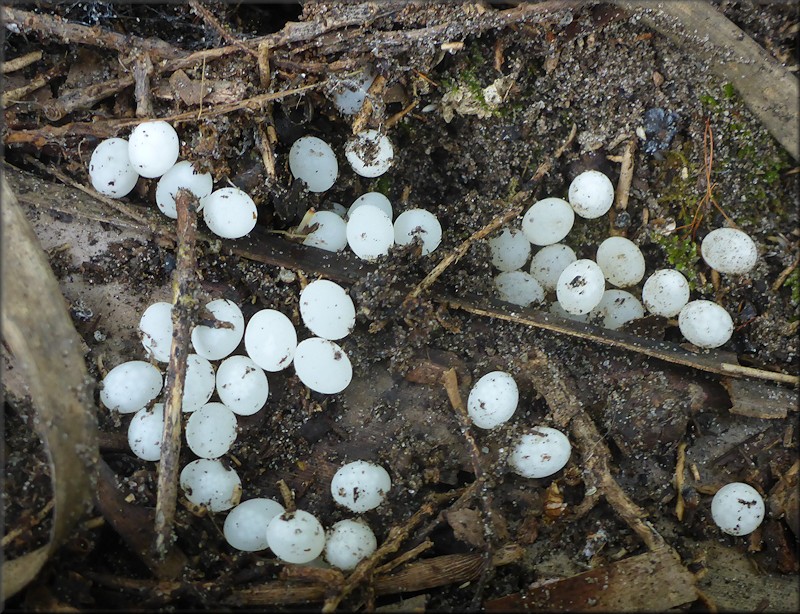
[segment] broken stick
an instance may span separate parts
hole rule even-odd
[[[194,296],[194,289],[197,266],[196,246],[197,228],[197,199],[189,190],[181,189],[176,196],[177,219],[177,250],[175,274],[173,284],[173,305],[172,310],[173,336],[165,385],[166,393],[164,404],[164,424],[158,473],[155,527],[155,548],[158,556],[164,556],[171,542],[172,530],[176,508],[180,448],[181,444],[181,423],[182,403],[191,330],[199,309],[198,303]]]

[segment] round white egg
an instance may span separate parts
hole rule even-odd
[[[610,284],[622,288],[638,284],[645,275],[645,262],[643,254],[637,245],[625,237],[613,236],[604,240],[597,249],[596,261],[602,270],[606,279]]]
[[[411,243],[417,236],[422,242],[421,256],[432,253],[439,245],[442,237],[442,229],[437,217],[428,211],[421,209],[411,209],[400,214],[394,222],[394,242],[399,245],[405,245]]]
[[[335,502],[357,513],[362,513],[376,508],[384,502],[391,488],[391,479],[387,471],[379,465],[363,460],[358,460],[343,465],[334,475],[331,481],[331,493]]]
[[[305,136],[298,139],[293,143],[289,153],[289,166],[293,176],[303,181],[310,192],[323,192],[331,188],[334,184],[338,175],[338,163],[335,155],[330,145],[318,137],[310,136]]]
[[[266,374],[253,360],[246,356],[234,355],[221,362],[217,370],[216,381],[216,388],[220,401],[235,413],[244,416],[251,415],[259,411],[266,403],[270,391]]]
[[[756,264],[758,257],[758,251],[755,243],[749,235],[740,230],[732,228],[719,228],[708,233],[703,240],[701,246],[701,254],[705,262],[712,268],[722,273],[735,274],[744,274],[750,271]]]
[[[377,192],[368,192],[358,197],[352,204],[348,210],[347,215],[351,215],[355,210],[364,205],[370,205],[378,207],[380,209],[392,220],[394,215],[392,206],[390,201],[384,194]]]
[[[644,317],[644,309],[640,301],[628,291],[612,289],[605,291],[599,303],[589,314],[591,320],[596,320],[604,327],[613,330],[617,330],[629,322]]]
[[[218,460],[198,459],[187,464],[180,473],[179,481],[187,499],[192,503],[206,507],[212,512],[222,512],[230,509],[238,504],[241,496],[241,481],[236,471],[225,466]]]
[[[689,283],[683,274],[674,269],[659,269],[647,278],[642,289],[642,301],[647,311],[656,315],[667,317],[677,316],[681,310],[688,302],[690,295]]]
[[[525,307],[535,303],[543,302],[545,296],[545,292],[537,280],[531,275],[524,271],[517,270],[499,273],[494,280],[499,296],[504,301],[517,305]]]
[[[537,426],[529,432],[523,435],[514,446],[509,457],[509,463],[514,472],[526,478],[542,478],[547,477],[561,470],[567,463],[571,454],[571,445],[568,438],[559,430],[543,426]]]
[[[307,563],[318,557],[323,551],[325,544],[325,531],[317,518],[308,512],[301,510],[297,510],[293,512],[285,512],[274,517],[267,526],[266,534],[269,547],[277,557],[288,563],[301,564]]]
[[[507,272],[517,270],[524,266],[527,261],[531,251],[531,245],[524,233],[520,230],[509,228],[504,228],[500,233],[488,240],[488,244],[491,252],[491,260],[494,267],[503,272]]]
[[[338,252],[342,250],[347,246],[346,223],[339,215],[332,211],[318,211],[313,214],[309,221],[309,227],[314,227],[314,230],[307,234],[303,241],[304,245],[310,246],[332,252]]]
[[[576,214],[587,219],[593,219],[602,216],[610,209],[614,199],[614,188],[609,178],[601,172],[594,170],[589,170],[578,175],[571,183],[568,190],[568,196],[569,202]]]
[[[206,224],[213,233],[223,238],[232,239],[244,237],[255,227],[257,219],[257,208],[251,197],[239,188],[227,187],[216,190],[201,200],[203,215]]]
[[[299,310],[304,323],[313,334],[324,339],[337,340],[346,337],[353,329],[355,325],[355,309],[352,299],[340,285],[334,282],[322,279],[311,282],[301,291],[299,299]]]
[[[213,187],[213,180],[210,173],[201,173],[197,171],[193,163],[189,161],[182,161],[177,163],[160,178],[157,184],[155,197],[158,208],[167,216],[173,219],[177,219],[177,212],[175,200],[180,189],[187,189],[200,200],[211,194]]]
[[[580,314],[574,314],[566,311],[557,300],[550,304],[548,311],[550,313],[576,322],[585,323],[589,322],[591,312]]]
[[[345,147],[345,155],[353,170],[359,175],[370,178],[377,177],[384,174],[392,165],[394,157],[394,148],[388,137],[373,129],[368,129],[358,133],[355,137],[348,141]]]
[[[196,353],[209,360],[220,360],[230,355],[238,346],[242,339],[245,329],[244,318],[240,308],[234,303],[226,299],[216,299],[206,303],[206,308],[218,322],[229,324],[232,328],[219,328],[203,325],[196,326],[192,331],[191,340]]]
[[[253,315],[247,325],[244,337],[245,348],[248,355],[256,365],[269,372],[277,372],[289,366],[292,362],[297,345],[297,336],[295,327],[289,318],[281,312],[273,309],[263,309]]]
[[[188,446],[199,457],[209,459],[219,458],[228,452],[237,437],[237,422],[235,414],[222,403],[210,402],[192,413],[187,422],[185,435]]]
[[[89,164],[89,175],[93,188],[100,193],[111,198],[122,198],[131,192],[139,179],[139,175],[130,163],[128,151],[128,141],[120,138],[111,138],[103,141],[93,151]]]
[[[158,368],[147,362],[136,360],[123,363],[110,370],[101,383],[100,392],[100,400],[106,408],[123,413],[133,413],[144,407],[158,395],[163,385],[162,375]]]
[[[140,318],[139,329],[142,334],[142,343],[148,355],[160,362],[169,362],[173,333],[172,312],[172,304],[167,302],[156,302],[149,306]]]
[[[681,333],[691,343],[702,348],[715,348],[724,345],[731,337],[733,333],[733,322],[731,317],[723,307],[714,302],[706,300],[695,300],[687,303],[680,311],[678,320]]]
[[[239,504],[231,510],[225,520],[223,527],[223,533],[228,544],[241,551],[252,552],[268,549],[269,545],[267,538],[267,527],[273,518],[285,512],[283,505],[271,499],[265,498],[253,498]]]
[[[588,313],[598,305],[603,296],[605,289],[605,277],[600,267],[594,261],[587,259],[580,259],[568,265],[559,277],[556,288],[556,292],[558,301],[565,311],[575,314],[581,314]]]
[[[516,382],[509,373],[501,371],[495,371],[482,376],[473,386],[469,394],[467,405],[467,411],[470,418],[475,425],[483,429],[492,429],[508,421],[516,411],[519,399],[519,392]]]
[[[128,443],[133,453],[141,459],[148,461],[156,461],[160,460],[164,423],[164,403],[155,403],[151,409],[143,408],[135,413],[128,427]]]
[[[335,523],[328,532],[325,545],[324,556],[328,563],[334,567],[347,571],[354,569],[360,562],[374,553],[377,548],[377,540],[371,528],[362,520],[345,519]]]
[[[378,207],[371,205],[363,205],[352,212],[347,222],[346,233],[348,244],[353,252],[360,258],[366,260],[373,260],[386,255],[394,244],[395,233],[391,219]]]
[[[188,413],[195,411],[207,403],[213,394],[215,387],[215,373],[213,365],[205,358],[196,354],[189,354],[187,358],[187,363],[182,404],[182,411]]]
[[[559,198],[545,198],[534,203],[525,213],[521,224],[522,231],[531,243],[538,246],[544,246],[557,243],[564,239],[573,227],[575,214],[569,203]]]
[[[345,77],[336,79],[336,83],[333,93],[333,102],[335,107],[344,115],[354,115],[360,110],[371,86],[377,74],[372,66],[368,64],[356,74],[350,77]]]
[[[531,275],[537,280],[545,291],[555,291],[559,277],[566,267],[577,260],[575,252],[569,246],[562,244],[553,244],[544,247],[537,251],[533,256],[531,260],[530,271]]]
[[[167,122],[159,120],[142,123],[136,126],[130,135],[128,149],[130,163],[139,175],[148,178],[154,178],[159,177],[171,169],[177,161],[180,149],[180,144],[178,136],[174,128]]]
[[[741,536],[750,534],[761,524],[765,516],[765,505],[762,496],[750,485],[738,482],[734,482],[726,485],[719,489],[712,499],[711,510],[713,520],[723,532],[735,536]]]
[[[335,342],[317,337],[313,337],[302,341],[298,344],[295,355],[294,364],[295,370],[302,383],[315,392],[326,394],[337,394],[346,388],[352,379],[352,365],[344,350]]]

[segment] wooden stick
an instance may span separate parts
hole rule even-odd
[[[176,197],[178,246],[173,291],[174,295],[172,308],[173,336],[165,385],[166,391],[164,403],[164,424],[158,473],[155,527],[155,547],[158,555],[163,557],[171,544],[172,530],[176,508],[181,440],[181,417],[187,358],[190,347],[190,334],[199,306],[194,296],[194,288],[197,267],[196,244],[198,199],[188,190],[180,189]]]
[[[22,69],[40,60],[43,55],[41,50],[37,50],[4,62],[0,67],[0,71],[3,74],[8,74]]]

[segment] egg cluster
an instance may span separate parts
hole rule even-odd
[[[352,366],[344,350],[334,342],[349,335],[355,324],[355,306],[346,291],[334,282],[321,279],[308,283],[299,295],[299,315],[312,336],[298,343],[297,331],[288,316],[274,309],[263,309],[252,315],[247,323],[238,305],[226,299],[211,300],[205,307],[216,319],[216,325],[199,324],[190,332],[193,353],[189,353],[181,408],[186,417],[184,430],[187,446],[198,458],[188,463],[180,473],[180,484],[188,500],[213,512],[231,511],[225,520],[224,535],[233,548],[250,551],[269,548],[285,562],[304,563],[316,559],[325,548],[325,558],[333,565],[348,569],[377,548],[376,538],[363,519],[340,521],[327,534],[315,516],[303,510],[286,511],[277,501],[257,497],[240,503],[243,486],[237,472],[221,462],[235,441],[238,433],[237,416],[252,415],[265,407],[269,394],[268,372],[278,372],[292,365],[301,382],[318,393],[333,394],[343,391],[352,379]],[[156,402],[165,382],[161,371],[154,363],[168,363],[172,339],[172,304],[158,301],[144,310],[139,323],[143,346],[150,362],[135,359],[116,366],[104,377],[99,398],[105,407],[120,413],[134,415],[128,425],[128,442],[134,454],[146,461],[160,461],[164,421],[164,403]],[[392,486],[390,476],[383,468],[363,460],[343,465],[330,484],[334,501],[358,514],[380,506]],[[233,354],[243,343],[245,354]]]
[[[659,269],[645,279],[639,298],[630,291],[645,278],[646,267],[643,253],[633,241],[619,236],[607,237],[597,248],[594,260],[587,258],[579,259],[571,247],[562,243],[574,225],[576,215],[589,220],[599,218],[609,211],[614,199],[613,184],[602,172],[591,170],[578,174],[568,188],[568,200],[550,196],[536,202],[524,213],[520,228],[506,227],[488,240],[493,266],[501,272],[494,279],[499,297],[507,302],[522,306],[544,303],[548,295],[556,297],[549,307],[551,313],[583,322],[595,322],[613,330],[644,316],[645,312],[666,317],[677,317],[680,331],[688,341],[701,348],[714,348],[726,344],[733,332],[733,321],[726,309],[710,300],[690,300],[690,286],[683,274],[674,269]],[[722,273],[741,274],[749,272],[757,262],[758,252],[755,244],[747,234],[735,228],[720,228],[709,233],[700,245],[703,258],[710,267]],[[532,246],[539,248],[531,258]],[[530,259],[528,270],[523,270]]]

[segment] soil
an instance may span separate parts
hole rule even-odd
[[[299,508],[315,513],[326,527],[350,515],[332,503],[328,483],[340,464],[360,458],[389,468],[394,483],[385,505],[363,515],[382,544],[434,495],[469,486],[479,470],[486,479],[484,492],[426,524],[432,545],[417,558],[475,554],[512,543],[520,548],[516,561],[461,580],[373,598],[375,607],[459,611],[527,590],[530,584],[572,576],[647,552],[646,545],[613,505],[603,500],[574,515],[586,495],[586,450],[575,450],[566,468],[549,478],[524,479],[510,471],[505,460],[517,436],[537,424],[553,424],[559,412],[529,373],[539,350],[560,368],[611,452],[613,477],[691,572],[704,595],[680,603],[650,602],[651,609],[785,611],[799,608],[797,492],[798,449],[796,388],[749,380],[735,391],[727,378],[580,338],[448,307],[434,292],[409,307],[403,299],[444,257],[505,210],[516,193],[529,192],[524,206],[547,196],[565,197],[571,179],[586,169],[602,170],[617,185],[626,144],[636,142],[628,207],[596,220],[578,219],[567,240],[579,258],[593,258],[598,244],[612,232],[635,240],[645,256],[648,271],[678,267],[692,282],[692,297],[718,301],[733,316],[736,330],[719,355],[764,371],[797,374],[799,297],[798,254],[798,165],[757,121],[735,90],[694,55],[619,8],[603,4],[570,8],[508,27],[475,30],[479,14],[442,5],[393,9],[358,28],[357,43],[333,35],[276,49],[269,83],[262,84],[254,57],[239,51],[185,70],[190,80],[206,80],[240,99],[322,80],[318,65],[356,66],[368,59],[387,82],[369,121],[377,127],[415,101],[415,107],[387,129],[396,151],[393,166],[384,176],[369,180],[353,173],[342,155],[354,118],[338,114],[325,87],[280,99],[258,111],[238,110],[177,123],[182,158],[202,162],[213,174],[216,187],[232,184],[247,191],[259,206],[257,237],[295,229],[307,208],[330,209],[373,189],[387,194],[398,212],[418,206],[437,215],[445,233],[435,253],[421,258],[412,244],[368,266],[347,253],[325,256],[324,267],[347,286],[357,308],[357,328],[340,343],[353,364],[354,381],[338,396],[311,393],[290,370],[269,374],[270,398],[260,413],[239,419],[239,436],[224,460],[241,476],[244,498],[281,496],[277,482],[285,479]],[[52,123],[42,110],[65,92],[123,76],[117,51],[7,30],[3,48],[7,60],[40,49],[45,59],[5,78],[6,92],[61,61],[63,70],[45,87],[5,110],[6,174],[49,258],[96,382],[118,363],[145,358],[137,322],[149,303],[172,300],[176,253],[167,218],[144,226],[117,219],[121,212],[81,215],[88,197],[54,180],[52,169],[85,186],[89,153],[105,137],[103,120],[134,118],[138,103],[132,86]],[[176,545],[187,559],[175,583],[159,583],[96,506],[30,585],[5,603],[6,610],[240,608],[255,586],[287,579],[271,552],[245,553],[232,549],[221,534],[225,514],[203,513],[180,499],[175,523]],[[125,5],[89,1],[48,9],[71,21],[138,37],[158,37],[182,50],[198,51],[280,31],[288,21],[336,20],[338,5],[205,4],[223,28],[184,5]],[[47,451],[33,432],[36,417],[20,367],[5,347],[3,379],[5,425],[3,506],[6,532],[23,529],[2,545],[8,561],[47,543],[53,515],[36,516],[53,497]],[[262,308],[277,308],[294,320],[301,338],[309,335],[298,314],[298,291],[319,273],[312,247],[284,266],[229,251],[222,241],[205,238],[198,249],[199,296],[234,300],[247,318]],[[508,370],[520,385],[520,404],[512,420],[493,431],[473,430],[473,451],[438,377],[454,366],[465,400],[472,382],[491,370]],[[128,504],[155,508],[157,464],[133,456],[124,437],[130,417],[106,411],[96,394],[101,453]],[[794,3],[725,2],[713,4],[782,63],[797,69],[800,10]],[[709,514],[713,492],[732,481],[746,481],[764,494],[768,510],[763,526],[748,538],[721,534]],[[716,275],[696,254],[701,239],[728,219],[751,236],[759,247],[759,264],[744,276]],[[309,194],[287,169],[288,147],[305,133],[326,139],[339,157],[339,179],[325,194]],[[496,299],[488,245],[480,240],[444,272],[435,288],[485,304]],[[399,48],[362,54],[366,35],[448,23],[454,51],[399,38]],[[151,79],[155,118],[199,109],[169,91],[164,78]],[[682,344],[676,321],[647,317],[622,332]],[[142,180],[124,203],[156,220],[153,180]],[[13,140],[13,135],[45,126],[66,127],[59,138]],[[263,130],[274,129],[275,177],[263,163]],[[307,605],[266,603],[276,611],[318,610],[322,600]],[[676,461],[683,457],[687,468],[683,489],[675,489]],[[357,591],[340,609],[363,607],[370,594]],[[479,93],[494,83],[501,95],[498,105]],[[70,123],[95,120],[94,129],[70,131]],[[778,400],[745,405],[745,393]],[[426,538],[413,531],[401,552]],[[541,177],[536,172],[548,160],[553,167]],[[195,458],[183,445],[182,463]]]

